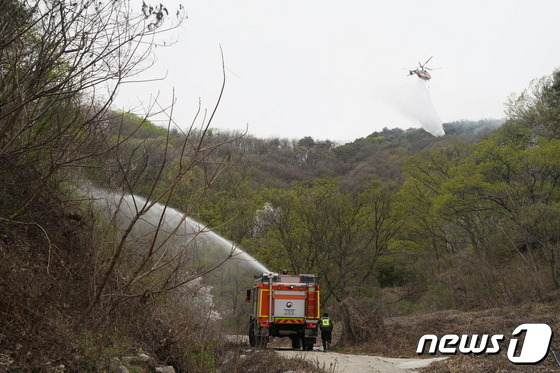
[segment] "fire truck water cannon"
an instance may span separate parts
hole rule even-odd
[[[293,348],[301,348],[305,350],[312,350],[317,338],[317,327],[320,317],[320,286],[315,275],[310,274],[288,275],[284,270],[284,274],[270,273],[264,273],[256,279],[253,289],[247,290],[246,302],[252,302],[252,311],[250,319],[249,336],[250,345],[266,348],[270,337],[290,337]]]

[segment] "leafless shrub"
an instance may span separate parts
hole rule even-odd
[[[234,372],[260,372],[264,371],[272,373],[283,373],[288,371],[292,371],[300,373],[323,373],[332,372],[327,368],[322,366],[318,363],[314,363],[300,358],[284,358],[278,355],[275,351],[267,350],[244,350],[234,347],[230,352],[228,360],[224,362],[222,367],[223,371]]]
[[[153,60],[152,51],[158,40],[158,35],[180,23],[185,16],[165,17],[161,6],[144,13],[134,14],[130,1],[50,1],[42,0],[28,1],[8,0],[0,2],[1,23],[0,28],[0,170],[4,171],[1,176],[31,170],[37,174],[24,199],[20,199],[18,209],[7,212],[12,217],[22,214],[48,183],[59,182],[64,178],[61,170],[81,166],[84,160],[107,149],[99,146],[105,139],[104,115],[112,103],[119,85],[150,65]]]
[[[338,315],[342,322],[343,326],[339,343],[342,345],[362,344],[373,339],[383,339],[386,333],[384,319],[379,304],[372,299],[367,299],[358,301],[352,298],[346,298],[339,306],[338,311]]]

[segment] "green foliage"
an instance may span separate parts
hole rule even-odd
[[[132,113],[114,111],[110,113],[110,119],[111,123],[110,130],[111,134],[119,136],[122,138],[127,138],[132,137],[138,139],[145,139],[161,137],[165,138],[168,134],[166,129],[155,125],[145,118],[142,118]]]
[[[545,292],[550,286],[558,287],[557,259],[560,234],[554,227],[559,218],[557,207],[560,195],[559,139],[555,131],[556,102],[554,86],[559,77],[556,72],[552,79],[539,80],[533,87],[531,97],[526,92],[510,104],[510,111],[514,116],[485,140],[474,144],[456,144],[446,147],[422,152],[409,161],[405,169],[405,180],[399,192],[399,202],[408,215],[399,236],[400,243],[411,248],[410,256],[420,258],[432,266],[430,275],[444,282],[451,291],[447,296],[463,302],[475,299],[488,305],[492,302],[509,302],[518,296],[522,283],[511,293],[512,276],[496,276],[498,272],[512,263],[523,263],[523,271],[532,282],[537,294]],[[456,259],[462,257],[466,266],[461,270]],[[478,273],[471,273],[471,264],[479,267]],[[453,277],[446,275],[450,271],[456,273]],[[549,271],[548,280],[544,275]]]
[[[246,244],[258,258],[275,270],[287,269],[292,273],[316,273],[324,284],[323,300],[327,303],[332,296],[339,301],[350,294],[365,291],[368,287],[374,285],[375,264],[379,256],[387,250],[388,242],[398,228],[398,219],[392,210],[389,194],[384,185],[380,183],[372,183],[359,194],[346,193],[342,189],[338,180],[325,178],[309,182],[298,182],[289,190],[268,189],[261,198],[268,203],[257,214],[255,237]]]
[[[92,372],[99,370],[101,366],[112,358],[118,358],[123,357],[126,353],[130,353],[132,349],[128,343],[121,346],[107,345],[107,336],[105,336],[99,332],[95,334],[87,330],[82,330],[78,336],[76,345],[82,359],[81,361],[82,369]]]
[[[393,256],[388,255],[380,257],[380,258],[377,264],[377,274],[376,276],[379,286],[384,287],[404,286],[405,285],[414,279],[414,273],[408,268],[407,268],[397,261],[393,259]]]
[[[404,286],[426,276],[417,259],[434,254],[443,261],[462,250],[487,252],[496,233],[486,222],[491,213],[472,209],[492,209],[491,201],[479,200],[477,196],[497,187],[485,179],[485,172],[472,173],[473,165],[481,169],[496,166],[493,162],[485,161],[487,149],[473,146],[478,140],[487,138],[500,121],[465,122],[446,124],[449,137],[434,138],[420,130],[387,129],[351,143],[340,145],[307,137],[299,140],[239,138],[213,153],[210,159],[216,161],[223,157],[236,160],[236,166],[225,173],[209,187],[206,175],[212,166],[207,164],[194,167],[179,180],[175,179],[182,165],[191,161],[177,152],[179,133],[170,133],[165,137],[161,129],[138,117],[126,116],[113,123],[112,133],[130,137],[130,144],[121,147],[125,159],[131,159],[129,177],[138,193],[146,195],[153,187],[161,160],[167,159],[166,168],[154,187],[158,195],[173,185],[173,192],[169,196],[169,203],[237,243],[273,270],[287,269],[292,272],[309,272],[319,274],[325,286],[324,300],[341,299],[352,293],[373,294],[376,286]],[[233,134],[212,131],[212,142],[229,141]],[[487,239],[476,238],[478,233],[486,235]],[[503,243],[497,252],[502,252],[507,245]]]
[[[213,351],[206,349],[204,345],[196,346],[193,350],[189,351],[189,355],[188,359],[194,362],[194,371],[201,372],[217,372],[216,366],[217,364],[217,360],[215,356]]]

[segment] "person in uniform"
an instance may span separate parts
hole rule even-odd
[[[332,336],[333,323],[329,316],[327,312],[325,312],[319,322],[319,326],[321,333],[321,338],[323,346],[323,351],[327,351],[330,347]]]

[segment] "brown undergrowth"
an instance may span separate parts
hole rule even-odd
[[[20,179],[5,179],[3,194],[4,198],[0,203],[0,338],[0,371],[19,372],[101,372],[109,359],[144,352],[154,357],[157,363],[174,366],[178,372],[210,372],[217,364],[217,349],[218,329],[212,321],[193,314],[181,302],[181,295],[172,291],[156,296],[131,298],[111,308],[99,307],[79,323],[91,300],[98,276],[97,268],[102,260],[97,249],[105,228],[98,221],[99,215],[89,203],[79,202],[75,195],[47,182],[40,190]],[[123,281],[122,274],[116,271],[110,279],[109,289]],[[18,201],[24,201],[32,193],[36,193],[24,211],[19,211]]]
[[[103,260],[98,246],[106,237],[108,227],[102,222],[97,208],[64,189],[46,182],[44,188],[36,189],[31,181],[26,183],[24,172],[21,179],[4,179],[4,198],[0,203],[0,372],[104,372],[110,359],[145,353],[154,358],[154,364],[172,365],[177,372],[246,372],[270,370],[271,362],[277,362],[278,372],[290,371],[318,373],[323,371],[314,364],[298,359],[283,359],[271,351],[249,350],[222,342],[219,322],[187,303],[198,295],[183,287],[161,293],[146,293],[145,297],[132,297],[122,302],[113,303],[103,300],[87,318],[82,317],[92,299]],[[126,265],[113,273],[107,286],[108,295],[125,281]],[[23,201],[32,196],[26,209],[19,212],[18,201]],[[140,294],[143,282],[139,282],[138,288],[132,289]]]
[[[248,348],[243,344],[229,343],[223,346],[223,353],[221,358],[220,371],[224,372],[239,373],[249,373],[253,372],[258,373],[262,372],[275,373],[295,372],[300,373],[324,373],[331,372],[318,364],[320,363],[297,358],[287,358],[279,356],[274,350],[267,350]]]
[[[416,315],[381,319],[379,312],[372,307],[369,314],[361,308],[363,320],[371,320],[369,335],[374,337],[358,340],[354,339],[354,343],[346,343],[348,331],[345,324],[340,331],[341,335],[337,348],[343,352],[410,358],[415,357],[448,356],[446,360],[434,363],[421,371],[425,373],[460,372],[539,372],[558,371],[560,367],[550,352],[542,362],[536,365],[515,365],[507,359],[507,350],[514,328],[525,323],[546,323],[553,329],[551,349],[558,354],[560,350],[560,317],[558,313],[560,305],[557,301],[548,303],[536,303],[474,311],[448,310]],[[434,355],[427,353],[418,355],[416,351],[419,339],[425,334],[434,334],[439,337],[448,334],[464,335],[485,334],[503,334],[505,338],[500,344],[500,353],[495,355],[480,354],[476,355],[444,355],[438,352]]]

